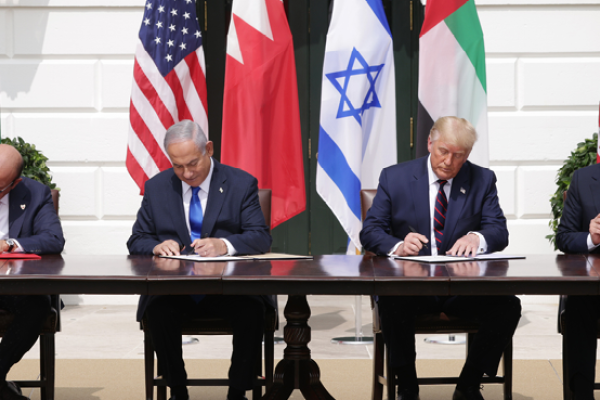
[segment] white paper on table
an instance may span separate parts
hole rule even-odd
[[[205,257],[195,254],[190,255],[182,255],[164,256],[162,255],[158,257],[167,258],[171,258],[199,262],[207,262],[214,261],[212,262],[218,261],[216,262],[223,261],[230,261],[243,260],[244,258],[232,256]]]
[[[476,258],[465,257],[449,256],[433,256],[394,256],[394,259],[408,260],[411,261],[429,263],[442,263],[455,262],[472,261]]]

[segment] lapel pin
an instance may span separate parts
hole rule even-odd
[[[223,191],[222,187],[218,190],[222,193],[223,193]]]
[[[466,190],[465,189],[461,187],[460,190],[461,193],[464,194],[466,193]]]
[[[26,204],[21,204],[20,207],[22,210],[25,210],[26,206]]]

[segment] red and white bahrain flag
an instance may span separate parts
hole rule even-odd
[[[228,34],[223,114],[221,162],[242,169],[257,177],[260,188],[272,188],[272,228],[305,210],[306,204],[304,175],[296,73],[293,43],[282,0],[234,0],[232,7],[232,17]]]
[[[191,0],[175,2],[168,0],[148,0],[145,5],[145,10],[136,50],[130,108],[130,127],[126,163],[129,172],[143,194],[145,181],[161,171],[170,168],[171,164],[164,148],[163,143],[166,130],[175,123],[185,119],[196,121],[208,137],[207,101],[205,73],[206,69],[202,44],[202,37],[196,16],[195,2]]]

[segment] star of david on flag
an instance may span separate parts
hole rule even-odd
[[[337,114],[337,118],[341,118],[351,116],[355,118],[358,123],[362,125],[361,115],[367,110],[372,107],[381,107],[375,88],[375,83],[384,65],[369,66],[363,56],[354,47],[347,67],[345,70],[329,73],[325,75],[333,85],[340,93],[341,97]],[[367,78],[369,84],[369,88],[360,107],[356,108],[348,96],[349,85],[352,78],[355,80]],[[343,77],[343,86],[339,83]],[[359,67],[355,66],[358,61]]]
[[[318,192],[339,221],[349,237],[348,254],[355,254],[360,247],[359,234],[362,227],[360,207],[360,189],[375,189],[382,169],[397,162],[395,85],[392,38],[381,0],[346,0],[334,2],[331,22],[327,38],[322,81],[319,147],[316,184]]]

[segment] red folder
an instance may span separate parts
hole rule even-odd
[[[0,259],[27,259],[36,260],[41,259],[41,256],[37,255],[38,254],[22,253],[0,253]]]

